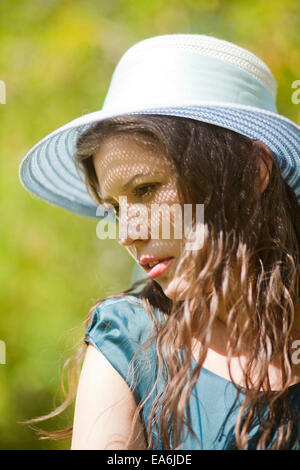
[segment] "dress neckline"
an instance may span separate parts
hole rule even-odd
[[[206,373],[212,377],[216,378],[228,384],[230,384],[230,386],[235,387],[235,386],[232,381],[214,372],[207,368],[202,366],[202,370]],[[297,389],[298,386],[299,388],[299,393],[300,391],[300,381],[296,383],[289,386],[288,389],[289,391],[293,390],[293,391]],[[140,301],[138,302],[142,304],[142,299],[139,297],[134,296],[136,295],[130,295],[129,293],[128,297],[134,297],[134,299]],[[244,393],[248,390],[247,388],[240,386],[239,385],[239,389]],[[192,363],[194,367],[198,364],[197,363],[192,354]],[[164,315],[158,308],[153,309],[161,315],[163,315],[163,319],[165,319]],[[263,394],[266,393],[262,391],[259,393]],[[277,392],[274,390],[272,390],[273,393]]]
[[[230,380],[218,374],[203,366],[202,365],[202,370],[207,374],[224,382],[231,385],[233,387],[235,387],[234,383]],[[300,381],[296,383],[289,386],[288,389],[289,390],[293,389],[293,391],[299,387],[299,392],[300,390]],[[239,385],[240,390],[245,393],[248,389],[244,387],[240,386]],[[192,362],[194,366],[194,367],[198,364],[192,355]],[[262,391],[259,393],[263,394],[266,393]],[[275,393],[276,391],[274,390],[270,390]]]

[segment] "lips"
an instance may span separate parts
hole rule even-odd
[[[142,256],[139,261],[139,264],[144,268],[149,268],[148,264],[157,261],[161,262],[161,261],[172,258],[174,257],[158,257]]]
[[[139,263],[146,271],[149,276],[149,277],[154,278],[162,274],[168,267],[171,263],[174,258],[175,257],[152,257],[144,256],[140,259]],[[150,268],[149,263],[151,263],[155,261],[160,261],[151,267]]]

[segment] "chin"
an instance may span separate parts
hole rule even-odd
[[[167,282],[160,282],[161,287],[165,295],[172,300],[176,299],[175,298],[175,294],[177,293],[177,300],[180,301],[184,300],[184,298],[181,294],[183,287],[187,287],[184,285],[186,284],[184,281],[180,280],[172,279],[171,281]]]

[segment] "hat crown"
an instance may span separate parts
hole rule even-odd
[[[133,54],[143,53],[147,53],[147,48],[166,46],[171,48],[174,47],[198,52],[199,54],[220,59],[237,66],[249,73],[263,85],[269,92],[276,102],[277,88],[276,81],[271,71],[264,61],[248,50],[231,42],[221,39],[206,35],[194,34],[166,34],[145,39],[135,44],[126,51],[119,61],[125,60]]]
[[[198,105],[205,101],[249,105],[276,112],[276,97],[277,87],[275,79],[266,64],[254,54],[243,48],[227,41],[206,35],[190,34],[166,34],[145,39],[131,46],[123,55],[116,66],[104,104],[103,108],[125,107],[137,103],[150,107],[177,105]]]

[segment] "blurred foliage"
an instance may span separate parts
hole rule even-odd
[[[26,152],[39,140],[53,130],[78,116],[101,108],[115,65],[125,51],[137,41],[159,34],[176,33],[197,33],[208,34],[234,42],[254,52],[268,64],[278,82],[278,111],[296,122],[300,122],[300,106],[291,103],[291,83],[299,78],[300,50],[300,6],[298,0],[273,1],[185,0],[78,0],[0,0],[0,79],[6,82],[6,105],[0,105],[0,196],[1,200],[0,261],[0,300],[1,304],[0,337],[6,344],[7,352],[6,365],[0,365],[0,449],[69,449],[70,441],[56,441],[38,440],[34,432],[19,421],[50,412],[55,404],[60,404],[60,373],[64,362],[81,340],[84,332],[83,322],[89,310],[97,299],[128,288],[132,272],[133,261],[122,247],[114,240],[100,241],[96,236],[96,222],[50,205],[26,192],[18,180],[18,167]],[[73,416],[71,411],[63,418],[51,420],[43,426],[49,430],[68,425]]]

